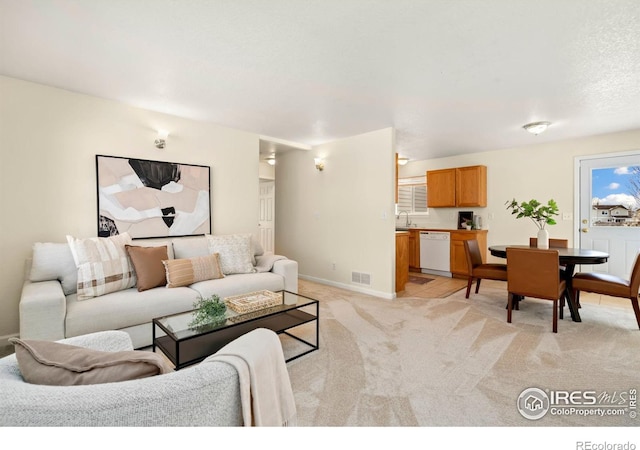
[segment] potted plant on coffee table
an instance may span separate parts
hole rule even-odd
[[[553,225],[557,222],[552,218],[559,214],[558,206],[554,200],[550,199],[545,205],[534,199],[519,203],[514,199],[506,202],[507,208],[511,210],[512,214],[516,214],[516,218],[521,218],[525,217],[529,218],[538,226],[537,243],[537,248],[549,248],[549,235],[545,225]]]

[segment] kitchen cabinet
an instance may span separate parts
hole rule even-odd
[[[396,232],[396,292],[400,292],[405,290],[405,284],[407,283],[409,274],[409,232]]]
[[[487,243],[487,230],[468,230],[462,231],[451,231],[450,236],[450,264],[452,276],[467,277],[469,273],[464,246],[464,240],[476,239],[479,245],[480,251],[483,256],[483,260],[486,261]]]
[[[473,166],[435,170],[426,172],[427,180],[427,205],[430,207],[486,207],[487,203],[487,170],[486,166],[479,165]]]
[[[456,168],[456,206],[461,207],[486,207],[487,203],[487,167],[479,165],[466,167]]]
[[[416,271],[420,271],[420,249],[419,247],[420,231],[417,229],[409,231],[409,250],[408,248],[409,256],[409,268]]]
[[[427,182],[427,207],[455,207],[456,195],[455,191],[456,185],[456,173],[455,168],[451,169],[443,169],[426,172]]]

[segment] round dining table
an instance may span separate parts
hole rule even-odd
[[[595,250],[576,248],[552,248],[549,250],[557,250],[559,255],[559,264],[565,266],[565,270],[562,271],[564,275],[566,283],[566,293],[569,300],[568,303],[572,319],[577,322],[581,322],[578,306],[573,295],[572,280],[576,265],[585,264],[589,265],[606,263],[609,258],[609,254],[605,252]],[[506,247],[525,248],[536,248],[525,245],[495,245],[489,247],[490,255],[501,258],[506,258],[507,254]]]

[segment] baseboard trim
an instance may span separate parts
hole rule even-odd
[[[396,298],[396,294],[392,292],[392,294],[380,291],[369,289],[364,288],[357,286],[333,281],[324,279],[302,274],[298,274],[299,278],[305,280],[327,285],[334,287],[340,288],[351,291],[365,294],[389,300],[392,300]]]
[[[14,337],[18,338],[19,336],[19,334],[17,332],[16,334],[12,334],[8,335],[0,336],[0,346],[7,346],[11,345],[8,341],[9,339]]]

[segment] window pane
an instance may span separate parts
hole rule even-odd
[[[415,186],[414,188],[413,211],[419,213],[424,213],[428,212],[427,203],[427,191],[426,186]]]

